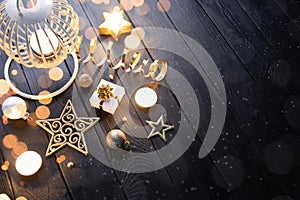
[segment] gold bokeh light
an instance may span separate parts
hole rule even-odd
[[[48,73],[50,79],[54,81],[58,81],[62,79],[64,75],[64,73],[62,69],[58,67],[53,67],[55,68],[51,68]]]
[[[16,136],[13,134],[9,134],[5,136],[2,141],[4,147],[10,149],[11,149],[18,143],[18,139],[17,136]]]

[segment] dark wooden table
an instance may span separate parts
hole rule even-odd
[[[89,98],[101,78],[107,79],[111,71],[106,64],[99,68],[90,62],[81,66],[79,75],[86,73],[93,77],[93,85],[86,89],[80,87],[77,79],[73,86],[60,96],[54,98],[48,106],[51,113],[49,118],[58,117],[68,99],[72,99],[78,116],[101,116],[101,121],[93,128],[85,134],[90,153],[87,157],[68,147],[49,157],[45,157],[50,135],[34,124],[21,120],[0,123],[0,141],[8,134],[13,134],[29,148],[42,155],[43,165],[37,174],[29,177],[20,176],[16,171],[14,164],[16,159],[11,150],[1,143],[0,160],[10,162],[8,170],[0,170],[0,193],[6,193],[12,200],[22,195],[28,199],[199,199],[270,199],[275,200],[300,199],[300,80],[300,50],[300,0],[171,0],[167,1],[145,0],[142,6],[133,8],[125,12],[126,18],[136,27],[144,28],[146,34],[143,41],[141,51],[144,57],[167,60],[170,69],[166,79],[159,83],[145,81],[147,85],[156,88],[159,98],[155,113],[136,108],[133,94],[137,86],[130,78],[143,82],[143,76],[130,77],[121,70],[116,74],[114,82],[125,87],[126,95],[119,107],[118,115],[111,115],[95,109],[89,105]],[[187,47],[180,46],[178,41],[170,41],[170,45],[183,52],[187,52],[204,67],[203,57],[209,55],[221,74],[226,91],[226,100],[222,94],[218,95],[225,102],[226,112],[225,124],[210,124],[214,107],[205,79],[214,83],[214,77],[207,68],[207,74],[200,74],[186,58],[160,48],[162,40],[147,34],[148,27],[160,27],[188,36],[205,49],[206,53],[197,51],[192,43],[186,43]],[[97,28],[102,22],[102,12],[112,10],[114,6],[120,6],[120,2],[112,0],[97,4],[90,0],[68,0],[80,17],[81,34],[85,36],[81,51],[82,56],[87,55],[91,38],[98,35],[98,43],[95,55],[96,60],[103,58],[107,41],[112,38],[100,36]],[[71,58],[59,67],[65,72],[63,78],[58,81],[50,81],[46,70],[28,69],[15,63],[12,68],[19,72],[12,78],[19,89],[36,94],[43,90],[52,91],[66,83],[73,69]],[[133,152],[143,155],[149,152],[158,152],[158,160],[151,160],[146,156],[139,161],[126,158],[115,161],[114,157],[122,158],[123,152],[119,150],[109,150],[105,141],[106,132],[114,128],[124,129],[131,143]],[[150,132],[145,121],[160,112],[168,113],[166,123],[175,125],[175,129],[167,132],[168,142],[166,145],[159,137],[149,140],[142,138]],[[221,125],[221,135],[213,149],[207,156],[200,159],[198,155],[207,135],[207,131]],[[186,147],[184,142],[177,144],[169,148],[182,123],[182,116],[186,116],[186,137],[191,140],[191,145]],[[175,71],[185,78],[193,89],[196,99],[186,93],[187,89],[181,80],[174,75]],[[125,37],[129,34],[125,34],[113,45],[116,55],[123,51]],[[41,104],[37,101],[26,100],[29,112],[36,118],[35,111]],[[167,157],[175,157],[179,151],[182,155],[169,165],[165,164]],[[166,167],[155,170],[150,170],[154,162]],[[2,50],[0,57],[2,68],[7,58]],[[198,104],[197,108],[186,106],[185,100]],[[60,164],[55,160],[63,155],[67,158]],[[165,146],[169,154],[159,154]],[[68,162],[74,162],[74,168],[67,168]],[[12,93],[1,96],[1,103]],[[192,117],[193,111],[195,116],[200,115],[198,122]],[[156,33],[162,37],[171,33]],[[124,116],[131,120],[122,122]],[[150,172],[134,173],[139,171],[147,170]],[[121,170],[124,165],[128,171]],[[176,96],[177,91],[183,98]],[[0,78],[4,77],[1,69]]]

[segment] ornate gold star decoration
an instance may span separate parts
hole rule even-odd
[[[132,24],[124,19],[124,11],[122,10],[120,11],[111,12],[113,13],[104,12],[103,15],[104,22],[99,26],[99,30],[101,35],[111,35],[117,42],[118,40],[119,35],[124,33],[131,32],[132,28]]]
[[[86,155],[88,154],[88,150],[84,136],[84,133],[98,122],[101,118],[93,117],[86,118],[82,117],[77,117],[77,115],[72,104],[71,100],[68,100],[59,118],[42,120],[36,120],[37,125],[42,128],[50,134],[51,134],[51,138],[46,152],[46,156],[49,156],[61,149],[67,145],[76,150]]]
[[[150,138],[158,135],[159,136],[166,142],[167,142],[167,139],[165,133],[169,130],[174,128],[174,126],[165,124],[163,119],[163,115],[161,115],[159,119],[157,120],[159,121],[154,122],[146,120],[146,122],[152,129],[150,133],[147,138],[149,139]],[[159,126],[159,123],[162,129],[160,133],[160,130],[157,130],[157,126]]]

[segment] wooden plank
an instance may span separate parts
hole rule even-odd
[[[286,87],[290,79],[289,74],[290,70],[289,66],[295,65],[297,60],[296,58],[297,50],[290,49],[286,44],[287,37],[280,35],[276,38],[275,32],[278,33],[278,29],[274,30],[265,29],[263,25],[265,20],[271,20],[269,15],[263,14],[264,20],[257,20],[260,15],[260,9],[258,10],[259,16],[249,18],[249,10],[244,11],[240,4],[241,2],[234,1],[229,4],[225,2],[215,2],[208,6],[207,4],[199,2],[220,30],[222,35],[228,42],[236,53],[238,57],[245,66],[253,78],[262,89],[267,99],[270,99],[271,103],[278,107],[282,106],[290,94],[295,89]],[[279,37],[282,44],[279,48],[277,47]],[[263,9],[264,8],[263,3],[259,7]],[[282,72],[284,68],[287,72],[286,73]],[[279,76],[283,76],[281,80],[280,80]],[[226,8],[224,12],[222,11]]]
[[[8,172],[3,170],[0,170],[0,183],[1,181],[0,188],[0,194],[3,193],[7,195],[11,198],[15,198],[14,193]],[[6,161],[4,155],[4,147],[2,143],[1,142],[0,149],[0,159],[1,165]],[[4,130],[3,125],[4,124],[0,123],[0,129],[2,133]],[[3,138],[1,133],[1,139]]]
[[[96,196],[100,195],[107,198],[117,197],[122,199],[124,198],[122,190],[118,187],[119,183],[115,179],[114,175],[109,168],[105,168],[101,165],[99,165],[95,159],[83,155],[70,148],[66,147],[55,154],[57,155],[50,157],[53,161],[60,156],[63,155],[67,158],[66,161],[58,165],[63,181],[66,183],[67,189],[70,192],[72,199],[79,199]],[[51,112],[50,118],[55,118],[59,116],[67,100],[72,99],[74,87],[70,87],[66,92],[54,98],[51,104],[47,105]],[[63,86],[67,81],[71,71],[73,70],[73,62],[71,57],[65,62],[69,64],[67,65],[64,63],[59,66],[64,72],[64,78],[56,82],[53,82],[49,89],[50,90],[56,89]],[[28,80],[33,80],[40,76],[42,72],[31,70],[26,72],[26,76]],[[75,108],[79,116],[90,116],[90,114],[83,105],[81,108],[78,104]],[[41,91],[43,89],[37,84],[30,85],[32,92],[37,94],[37,91]],[[67,166],[67,162],[72,162],[76,165],[70,170]],[[41,129],[36,131],[46,134],[50,140],[50,135]],[[96,187],[89,187],[92,179]],[[95,129],[90,132],[95,134]],[[44,143],[48,146],[48,141]],[[47,150],[45,146],[44,151]]]
[[[202,16],[202,12],[193,2],[190,6],[185,3],[183,7],[180,2],[172,4],[172,8],[169,13],[168,13],[172,20],[178,29],[193,35],[193,36],[199,40],[204,37],[197,36],[193,23],[200,25],[199,21],[203,19],[199,16]],[[262,104],[262,102],[266,101],[263,94],[261,99],[257,97],[260,92],[257,92],[257,88],[255,87],[256,83],[248,80],[243,74],[242,69],[236,70],[234,66],[237,63],[233,62],[230,62],[235,64],[234,65],[230,65],[231,71],[238,71],[238,73],[243,79],[247,79],[247,89],[240,89],[242,88],[235,89],[227,84],[227,87],[229,95],[230,104],[233,105],[228,107],[234,109],[243,107],[243,109],[239,109],[239,113],[234,111],[235,117],[236,115],[239,120],[240,118],[242,123],[251,122],[251,124],[255,123],[253,119],[249,119],[245,120],[246,116],[243,117],[241,113],[242,110],[246,112],[251,113],[242,105],[240,100],[241,96],[245,98],[244,96],[249,96],[249,91],[253,92],[253,86],[255,91],[255,97],[247,98],[245,99],[253,101],[255,98],[257,103],[251,102],[252,107],[253,106]],[[271,117],[274,123],[271,124],[277,128],[283,129],[286,127],[278,113],[274,112],[273,114],[267,114],[269,120]],[[192,14],[193,21],[190,22],[193,24],[183,24],[179,22],[179,18],[174,16],[184,16],[183,12],[187,11],[187,9],[190,16]],[[260,110],[263,110],[269,113],[272,112],[269,103],[264,103],[263,107],[260,107]],[[224,75],[225,83],[228,83],[226,76],[225,66],[219,65],[222,66],[222,72]],[[274,137],[275,141],[276,136],[272,135],[267,137],[265,136],[268,141],[273,140],[269,137]],[[214,53],[215,57],[218,53],[219,55],[219,50],[214,49]],[[228,62],[226,58],[222,57],[222,62],[224,63]],[[218,40],[226,44],[222,39]],[[215,47],[220,46],[215,44]],[[227,76],[232,78],[232,72],[231,76]],[[234,98],[231,97],[233,93]],[[272,116],[279,116],[277,118]],[[233,99],[236,98],[236,100]]]
[[[125,191],[128,198],[134,196],[135,194],[136,193],[132,194],[131,190],[135,190],[135,192],[139,191],[139,193],[144,194],[138,198],[143,198],[143,195],[145,195],[145,191],[144,184],[136,184],[139,183],[143,183],[146,178],[144,177],[149,177],[149,175],[138,174],[134,175],[135,174],[129,174],[122,172],[117,172],[117,173]],[[99,73],[101,77],[105,76],[106,75],[102,75],[103,73],[106,74],[107,78],[107,72],[105,73],[105,68],[98,71],[101,71],[96,73],[94,72],[96,68],[92,65],[88,65],[84,67],[83,71],[84,70],[90,74],[97,74]],[[105,122],[101,122],[102,126],[102,129],[107,131],[108,133],[108,131],[116,126],[116,124],[112,123],[110,123],[110,128]],[[91,92],[93,92],[93,88],[96,88],[97,85],[99,80],[94,83],[93,82],[92,90],[89,91],[89,95],[87,96],[91,96]],[[84,104],[89,106],[89,104],[88,100],[85,96],[82,101],[86,103]],[[136,163],[129,164],[131,163],[127,163],[129,167],[133,164],[137,167],[139,167],[135,165],[140,162],[136,161],[134,162]],[[105,142],[105,137],[102,135],[99,136],[103,138],[101,139],[102,143]],[[160,177],[166,177],[168,180],[168,177],[162,173],[160,173]],[[106,116],[105,121],[109,121],[110,116]],[[102,52],[96,53],[96,55],[103,55],[103,49]],[[137,183],[133,185],[131,180],[136,180]],[[152,160],[152,162],[158,162],[153,160]],[[102,144],[105,145],[106,147],[106,144]],[[101,14],[100,12],[99,15]],[[148,166],[143,166],[146,167]]]
[[[96,11],[94,10],[99,10],[99,8],[91,5],[90,7],[88,3],[84,3],[86,4],[83,4],[83,6],[86,6],[85,9],[87,12],[88,13],[93,13]],[[187,181],[187,184],[192,184],[199,185],[198,181],[194,179],[189,179],[189,181]],[[92,21],[96,20],[99,25],[101,22],[97,16],[94,15],[90,17],[92,20]],[[128,91],[128,88],[133,87],[134,89],[133,85],[126,85],[126,84],[126,82],[124,82],[124,86],[126,86],[125,85],[128,87],[125,87]],[[179,171],[177,170],[172,170],[172,168],[170,168],[170,171]],[[120,71],[119,76],[122,76],[122,72],[121,73]],[[183,163],[183,166],[185,161],[183,162],[181,162],[181,164]],[[177,168],[179,168],[178,165],[178,161],[177,164]],[[170,189],[171,188],[167,189],[170,190]],[[174,166],[173,169],[175,168]],[[199,188],[201,187],[200,185]]]
[[[176,3],[173,3],[171,7],[171,11],[168,13],[177,28],[179,27],[179,30],[186,32],[190,35],[193,34],[194,37],[198,39],[203,41],[203,42],[210,41],[208,38],[209,38],[204,30],[208,29],[209,31],[209,28],[207,28],[199,27],[200,23],[201,25],[200,20],[198,20],[197,21],[198,16],[203,16],[202,15],[201,11],[199,14],[199,9],[197,9],[198,7],[194,4],[189,6],[186,2],[184,5],[178,5],[178,8]],[[233,103],[231,97],[230,99],[230,103],[235,105],[236,106],[229,106],[232,108],[237,108],[242,107],[241,101],[240,103],[241,96],[245,95],[245,96],[249,95],[249,91],[253,91],[252,86],[257,92],[256,83],[252,81],[253,82],[249,82],[249,86],[248,90],[246,88],[244,92],[243,92],[241,88],[235,89],[230,84],[229,95],[230,95],[231,91],[238,91],[239,94],[235,95],[236,100]],[[179,21],[181,20],[179,16],[187,16],[182,13],[186,11],[190,15],[195,11],[195,16],[190,16],[189,17],[194,20],[190,20],[186,19],[192,23],[184,24]],[[219,61],[220,60],[222,60],[222,64],[220,62],[220,66],[222,66],[222,74],[224,74],[225,81],[226,82],[228,87],[229,80],[226,79],[226,73],[223,70],[225,66],[223,65],[226,63],[234,63],[234,65],[240,61],[229,62],[226,58],[222,57],[222,59],[220,57]],[[220,46],[220,44],[218,45],[214,43],[216,47],[211,51],[215,52],[211,55],[219,57],[216,55],[220,54],[220,51],[215,48]],[[250,81],[245,77],[249,76],[246,71],[246,73],[241,72],[241,70],[236,70],[238,71],[240,76]],[[197,29],[201,29],[202,33],[201,37],[197,33]],[[224,42],[221,40],[222,41],[221,46],[226,46],[226,42]],[[235,71],[235,68],[232,68],[232,65],[230,65],[231,71]],[[210,42],[208,49],[211,49],[212,44]],[[280,117],[277,121],[281,122],[278,124],[282,124]],[[210,24],[212,24],[206,21],[205,20],[204,24]],[[213,34],[218,32],[216,31],[210,31]],[[239,115],[234,115],[238,117],[236,118],[241,118],[241,116]],[[206,38],[204,41],[199,38]],[[231,58],[232,54],[227,53]],[[231,76],[227,76],[232,78],[232,74],[231,72]],[[239,109],[239,113],[243,110]],[[282,130],[285,126],[281,126]],[[239,106],[234,103],[238,103],[240,106]],[[234,80],[235,81],[239,80],[238,79],[238,78]],[[261,99],[257,101],[258,102],[262,101],[261,100]],[[153,7],[149,7],[151,8],[154,9],[154,5]],[[162,23],[165,25],[166,27],[166,23]],[[204,19],[201,17],[202,21]],[[245,113],[247,112],[245,108]],[[248,98],[251,99],[255,99],[253,98]],[[207,27],[211,26],[207,25]],[[244,123],[246,122],[242,122],[240,123]],[[280,125],[276,126],[279,127]],[[218,61],[218,60],[218,59],[215,60]],[[258,94],[260,93],[259,91]],[[223,152],[224,154],[224,149]]]

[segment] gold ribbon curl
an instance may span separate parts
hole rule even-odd
[[[154,60],[154,61],[150,66],[148,72],[146,72],[145,68],[149,62],[149,58],[147,58],[143,59],[142,63],[138,66],[139,61],[140,62],[142,53],[138,52],[135,52],[132,57],[131,57],[129,66],[126,66],[126,63],[125,63],[127,55],[129,50],[126,47],[124,50],[121,58],[117,65],[114,66],[111,61],[111,50],[113,45],[113,41],[109,41],[106,53],[107,58],[107,62],[110,67],[115,70],[117,70],[121,68],[126,72],[128,73],[132,71],[134,73],[142,73],[144,77],[149,78],[149,76],[152,80],[156,81],[160,81],[164,79],[167,73],[167,61],[164,60],[160,62],[159,60]],[[160,72],[158,72],[160,63],[161,64],[161,68]]]
[[[94,55],[97,45],[97,37],[95,37],[90,40],[89,53],[86,57],[82,59],[80,55],[80,47],[82,43],[83,39],[83,37],[82,35],[78,35],[78,37],[76,45],[76,55],[79,61],[80,62],[84,64],[89,63],[87,62],[92,61],[92,63],[99,67],[103,65],[105,63],[106,59],[106,58],[101,59],[101,61],[97,63],[95,61]]]
[[[91,60],[96,66],[102,66],[106,60],[108,64],[112,69],[117,70],[121,68],[126,72],[128,73],[132,71],[134,73],[142,73],[144,77],[149,78],[149,76],[152,80],[156,81],[160,81],[164,79],[167,73],[167,61],[164,60],[160,62],[159,60],[154,60],[154,61],[150,66],[148,72],[146,72],[145,68],[149,62],[149,58],[145,58],[139,66],[138,65],[141,59],[141,52],[135,52],[131,58],[130,61],[129,66],[126,66],[126,63],[125,63],[127,55],[129,50],[128,48],[124,48],[122,56],[120,60],[117,65],[114,66],[111,61],[111,54],[113,43],[114,42],[110,41],[108,43],[106,54],[106,58],[103,58],[99,63],[95,63],[94,54],[96,48],[97,42],[97,38],[92,38],[90,42],[90,53],[87,57],[82,60],[80,56],[80,47],[82,43],[83,39],[83,35],[79,35],[78,38],[76,45],[76,53],[78,60],[82,62],[82,63],[86,63]],[[160,63],[161,64],[161,68],[160,72],[158,72]]]

